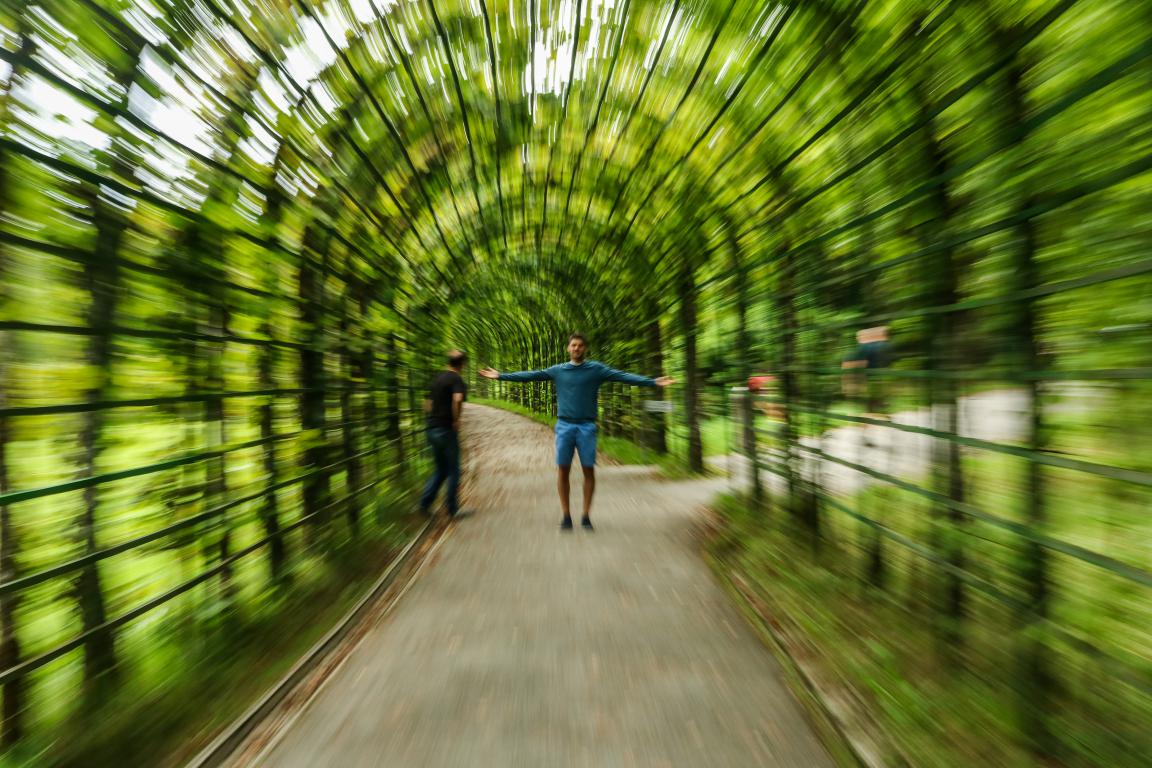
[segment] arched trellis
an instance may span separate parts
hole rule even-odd
[[[369,109],[379,117],[386,117],[385,113],[381,110],[379,105],[372,94],[377,90],[362,79],[358,79],[357,82],[360,87],[359,92],[360,98],[358,102],[361,114],[353,116],[349,112],[349,117],[344,121],[344,126],[336,128],[336,134],[347,137],[349,128],[349,124],[361,120]],[[364,164],[365,168],[371,171],[368,175],[373,178],[378,187],[382,179],[381,173],[386,169],[377,168],[375,163],[369,162]],[[340,59],[331,66],[337,69],[342,62],[350,65],[351,59],[355,58],[357,51],[350,47],[347,53],[340,53]],[[486,211],[488,205],[482,205],[478,210],[477,221],[482,222],[491,217],[492,211]],[[367,153],[363,148],[358,148],[355,141],[350,144],[357,149],[354,150],[359,158],[367,158],[371,153],[372,148],[370,146]],[[436,30],[428,32],[430,37],[435,37],[442,42],[444,41],[443,28],[443,23]],[[297,83],[295,85],[300,93],[301,104],[305,99],[309,99],[307,92],[310,86],[303,86]],[[411,160],[407,155],[407,151],[403,143],[400,143],[395,145],[400,149],[403,156],[410,169],[412,169]],[[635,171],[635,165],[622,167],[616,172],[613,175],[618,178],[627,171]],[[602,107],[604,103],[604,97],[607,93],[609,83],[606,82],[600,98],[599,106]],[[498,189],[496,202],[503,209],[503,195],[502,191]],[[214,12],[218,19],[228,19],[227,14],[220,13],[219,9],[215,7]],[[397,250],[402,252],[408,250],[401,243],[393,243],[393,247]],[[614,142],[609,157],[614,159],[619,142]],[[365,27],[361,34],[354,41],[362,43],[367,38],[363,32],[368,28]],[[568,209],[571,196],[572,182],[569,185],[569,194],[565,204],[565,209]],[[623,189],[622,185],[615,195],[614,203],[618,203]],[[435,143],[439,146],[443,143],[433,128]],[[268,51],[261,50],[260,57],[266,61],[269,55]],[[421,92],[417,89],[417,94],[418,98],[423,105],[426,102]],[[394,142],[398,141],[398,134],[396,129],[392,129],[392,138]],[[609,207],[608,216],[611,217],[615,212],[615,204]],[[451,193],[451,188],[449,185],[449,191],[453,201],[453,206],[457,208],[454,194]],[[629,231],[636,220],[634,215],[629,222],[628,227]],[[592,191],[593,195],[589,199],[589,204],[599,190],[593,187]],[[382,20],[378,23],[388,32],[387,24]],[[441,239],[443,239],[443,228],[437,224],[437,229],[441,235]],[[585,209],[585,221],[587,218],[587,213],[592,207],[590,203]],[[233,26],[239,28],[234,19],[229,19],[229,23]],[[315,81],[319,82],[325,79],[322,72]],[[444,240],[445,247],[451,252],[451,244]],[[604,236],[603,232],[596,240],[596,243],[600,243]],[[703,196],[710,197],[715,197],[715,194],[706,192]],[[498,154],[496,164],[498,167],[502,162]],[[409,81],[415,86],[415,81],[409,74]],[[631,104],[633,114],[638,104]],[[775,28],[774,32],[778,32],[783,22]],[[767,43],[761,53],[766,52],[769,47]],[[461,100],[460,105],[465,111],[467,108]],[[704,134],[700,134],[702,135],[697,139],[696,144],[703,138]],[[621,46],[617,45],[616,52],[618,54]],[[379,217],[372,217],[380,224]],[[394,42],[394,34],[389,33],[391,38]],[[286,46],[282,43],[279,48],[281,50]],[[422,189],[423,182],[416,185]],[[501,211],[501,221],[504,219],[503,211]],[[432,126],[433,122],[427,121],[428,126]],[[614,55],[613,60],[613,66],[617,59]],[[506,230],[502,237],[507,238]],[[409,232],[415,232],[416,230],[410,228]],[[726,109],[731,100],[723,107]],[[313,98],[311,103],[316,104],[315,99]],[[427,195],[424,191],[425,200],[427,200]],[[582,162],[583,156],[581,153],[580,159]],[[703,66],[703,59],[699,66]],[[428,110],[424,110],[426,117]],[[559,241],[559,237],[563,235],[558,235],[557,243]],[[450,20],[447,26],[451,26]],[[701,197],[698,193],[695,197]],[[301,7],[307,9],[306,5]],[[473,175],[473,180],[475,183],[475,178]],[[477,202],[479,202],[479,197],[477,197]],[[574,183],[575,175],[572,180]],[[416,44],[419,45],[419,39]],[[588,134],[591,135],[591,129]],[[486,201],[490,204],[492,201]],[[370,108],[367,104],[371,104]],[[521,191],[524,191],[523,186]]]
[[[952,439],[947,471],[923,489],[934,536],[923,547],[906,547],[916,531],[830,496],[809,520],[834,526],[839,513],[871,528],[862,550],[868,567],[886,565],[891,548],[906,547],[937,573],[949,607],[936,616],[942,637],[954,640],[965,610],[988,583],[967,570],[964,555],[980,555],[968,532],[975,525],[1018,538],[1028,556],[1019,593],[1004,588],[1020,575],[996,560],[991,590],[1031,629],[1020,650],[1029,698],[1052,700],[1050,653],[1070,643],[1053,621],[1049,558],[1066,557],[1147,584],[1147,569],[1051,535],[1052,474],[1066,471],[1147,487],[1147,469],[1053,456],[1041,379],[1139,378],[1139,370],[1091,359],[1087,374],[1061,369],[1046,350],[1077,322],[1044,305],[1048,298],[1096,288],[1098,303],[1127,312],[1142,305],[1115,286],[1131,285],[1150,268],[1094,232],[1108,220],[1123,243],[1135,239],[1123,201],[1149,170],[1137,155],[1148,110],[1130,84],[1147,73],[1148,42],[1134,39],[1136,14],[1093,0],[1055,2],[994,10],[986,18],[973,4],[904,4],[884,15],[864,3],[805,4],[792,10],[735,3],[624,3],[597,38],[584,8],[580,31],[568,22],[547,24],[587,50],[593,40],[607,53],[595,67],[568,60],[542,92],[523,48],[538,35],[537,23],[513,31],[500,7],[436,1],[367,5],[395,23],[339,23],[340,3],[282,2],[254,24],[224,0],[163,3],[151,22],[136,7],[102,0],[7,6],[0,303],[29,313],[29,292],[15,276],[31,262],[42,279],[68,283],[74,314],[0,320],[0,395],[20,380],[19,364],[34,357],[18,334],[80,342],[45,344],[62,357],[87,360],[73,380],[97,383],[52,406],[0,403],[0,452],[21,418],[41,418],[49,407],[92,446],[69,468],[96,489],[101,421],[67,415],[93,412],[106,398],[105,386],[139,371],[106,362],[118,344],[213,391],[138,398],[160,408],[154,400],[196,398],[189,423],[271,442],[263,417],[286,418],[286,385],[313,375],[342,384],[374,381],[369,368],[395,378],[385,385],[388,400],[360,394],[307,399],[302,429],[334,437],[362,409],[378,408],[393,440],[403,426],[402,387],[409,398],[441,346],[453,312],[494,316],[476,320],[477,335],[512,338],[504,353],[521,361],[540,359],[532,341],[568,329],[533,319],[584,298],[595,304],[593,316],[623,319],[619,341],[655,330],[687,339],[694,330],[685,313],[690,295],[740,327],[741,350],[758,331],[783,373],[790,407],[781,472],[805,482],[803,457],[814,447],[798,438],[797,425],[819,429],[830,418],[825,401],[836,343],[863,323],[899,323],[915,365],[894,375],[940,380],[922,389],[926,403],[954,407],[956,386],[945,380],[987,375],[986,365],[1026,383],[1035,419],[1027,454],[1015,446],[964,445],[1026,460],[1032,493],[1022,524],[974,506],[957,483],[967,470]],[[194,99],[217,106],[205,142],[172,136],[172,184],[155,184],[156,153],[139,93],[157,90],[153,65],[141,64],[155,53],[209,95]],[[13,487],[11,463],[0,456],[0,622],[4,625],[6,722],[19,701],[16,594],[28,578],[56,578],[20,572],[19,530],[8,532],[10,510],[27,510],[28,496],[47,489]],[[21,83],[35,78],[80,99],[95,99],[109,145],[97,148],[49,135],[21,112]],[[1011,318],[1010,347],[999,360],[979,350],[966,371],[940,347],[965,341],[964,317],[1003,303]],[[300,449],[310,467],[343,455],[348,471],[321,471],[309,490],[316,508],[359,482],[355,451],[376,436],[314,442]],[[134,305],[107,287],[162,279],[185,316],[163,324],[131,313],[157,298],[148,292]],[[331,63],[290,84],[300,40],[324,37],[308,18],[319,18],[342,53]],[[271,401],[245,412],[254,424],[228,417],[220,372]],[[77,572],[85,594],[100,593],[101,584],[85,581],[112,556],[99,541],[81,545]],[[119,627],[84,605],[87,636],[72,647],[97,653]],[[1070,250],[1103,248],[1116,268],[1079,271],[1076,259],[1048,244],[1066,239]],[[206,537],[226,588],[228,540],[243,529],[230,523]],[[29,199],[54,201],[58,228],[28,231]],[[1116,48],[1081,43],[1068,29],[1102,24]],[[221,471],[205,468],[204,498],[235,495]],[[97,20],[113,34],[80,24],[58,37],[44,17]],[[1106,669],[1124,668],[1109,637],[1090,650]],[[1051,740],[1041,706],[1022,708],[1037,740]],[[234,55],[211,41],[247,35],[260,49]],[[1119,121],[1095,96],[1106,92],[1131,113]],[[80,531],[95,530],[84,504],[68,511]],[[271,142],[266,157],[243,144],[259,131]],[[528,313],[489,288],[523,292]],[[930,430],[935,441],[956,438],[954,423]],[[424,50],[437,71],[420,90]],[[79,69],[62,69],[59,46],[75,54]],[[1103,309],[1084,310],[1084,328],[1109,316]],[[1099,119],[1077,123],[1078,109],[1098,108]],[[262,524],[276,526],[273,504],[262,506]],[[891,589],[878,567],[863,580]],[[44,56],[29,47],[32,26],[45,47]],[[257,457],[281,473],[274,449]],[[507,73],[528,71],[530,83],[514,85]],[[654,20],[654,37],[640,31],[639,19]],[[141,322],[113,325],[109,311]],[[702,54],[731,51],[730,64]],[[1059,220],[1071,206],[1083,221]],[[1083,8],[1104,9],[1094,17],[1076,16]]]
[[[376,90],[369,87],[365,87],[361,89],[366,93],[371,94]],[[372,109],[377,112],[377,117],[382,116],[386,113],[381,112],[373,106]],[[349,59],[355,55],[355,51],[350,51],[349,55],[344,58]],[[438,144],[442,142],[437,136],[436,141]],[[439,31],[434,33],[430,33],[436,35],[434,36],[439,36]],[[402,151],[403,151],[403,145],[397,145]],[[488,218],[482,214],[481,217],[483,219]],[[498,197],[502,196],[498,189]],[[447,26],[451,26],[451,21],[449,21]],[[266,55],[269,53],[265,50],[264,54]],[[223,14],[223,18],[227,18],[227,16]],[[282,48],[286,46],[282,45],[279,47]],[[300,6],[305,8],[308,6]],[[501,164],[498,161],[497,165]],[[421,185],[415,185],[419,187]],[[399,125],[399,123],[396,124]]]
[[[488,218],[484,213],[483,209],[482,207],[480,214],[480,219],[482,220]],[[441,32],[437,31],[436,32],[432,32],[429,34],[439,37]],[[369,88],[365,88],[364,90],[369,93],[371,93],[373,89]],[[365,37],[362,35],[356,39],[361,40]],[[436,141],[438,145],[440,141],[440,140],[437,136]],[[447,26],[451,26],[451,21],[449,21]],[[498,191],[498,197],[502,197],[502,193],[501,195]],[[352,51],[349,55],[352,55],[356,52]],[[716,171],[714,169],[713,174],[714,177]],[[497,165],[499,165],[499,161],[498,160]],[[699,137],[703,139],[703,136]],[[657,187],[653,187],[654,190]],[[567,207],[567,202],[566,204],[566,209]],[[415,82],[414,80],[411,82]],[[571,189],[571,185],[570,183],[570,187]],[[699,141],[699,139],[696,140]],[[642,204],[641,207],[643,207]],[[573,179],[574,181],[574,176]]]

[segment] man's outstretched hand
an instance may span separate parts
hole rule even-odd
[[[498,379],[500,375],[500,372],[490,367],[478,370],[479,375],[489,379]]]
[[[676,384],[675,380],[670,377],[662,376],[663,377],[656,378],[655,381],[656,386],[661,387],[666,387]]]

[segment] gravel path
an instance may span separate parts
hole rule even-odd
[[[745,624],[698,555],[693,529],[698,509],[725,485],[723,480],[667,481],[640,467],[601,467],[594,511],[597,532],[559,532],[550,429],[491,407],[466,407],[466,507],[476,513],[455,523],[430,564],[393,612],[363,640],[282,737],[254,764],[275,767],[446,766],[458,767],[771,766],[822,768],[832,764],[786,687],[775,661]],[[577,508],[580,485],[573,472],[573,507]]]

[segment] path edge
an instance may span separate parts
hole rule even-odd
[[[185,764],[185,768],[219,768],[225,764],[257,728],[339,645],[366,616],[368,612],[392,585],[405,566],[415,561],[422,552],[422,544],[444,529],[430,518],[389,565],[367,592],[337,623],[328,633],[311,647],[282,678],[271,686],[265,694],[197,755]]]
[[[908,765],[889,745],[864,732],[860,725],[873,725],[868,719],[863,723],[856,708],[821,682],[813,669],[791,652],[787,637],[767,615],[769,607],[763,597],[724,561],[712,553],[704,551],[703,556],[721,585],[762,642],[780,663],[787,684],[808,716],[821,741],[836,763],[847,768],[888,768]]]

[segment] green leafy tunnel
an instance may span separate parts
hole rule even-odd
[[[616,366],[680,379],[675,415],[667,420],[611,395],[614,430],[704,472],[709,424],[731,423],[731,446],[783,479],[785,492],[770,494],[754,471],[745,489],[752,507],[785,510],[806,538],[841,542],[862,518],[871,528],[853,557],[879,588],[891,550],[925,553],[938,579],[947,640],[959,644],[989,591],[1060,654],[1085,653],[1133,683],[1144,699],[1079,702],[1101,720],[1116,707],[1148,713],[1147,657],[1133,652],[1128,631],[1148,615],[1149,560],[1137,544],[1098,545],[1084,515],[1051,502],[1067,472],[1084,472],[1130,526],[1152,483],[1148,421],[1152,135],[1152,12],[1131,0],[1032,0],[1015,3],[925,0],[561,0],[2,0],[0,14],[0,669],[6,745],[21,747],[73,717],[68,689],[99,705],[123,687],[124,654],[159,642],[143,614],[184,616],[197,626],[214,622],[326,558],[337,544],[395,524],[378,497],[407,490],[419,472],[420,391],[448,348],[465,348],[475,363],[516,370],[558,362],[569,331],[589,334],[595,355]],[[813,440],[840,425],[876,422],[841,402],[841,363],[860,328],[888,328],[900,359],[885,375],[895,407],[930,409],[934,471],[916,482],[885,476],[910,516],[877,522],[861,504],[826,492],[807,468]],[[991,388],[1020,393],[1030,424],[1009,440],[972,443],[958,420],[966,397]],[[1051,596],[1055,556],[1064,580],[1114,578],[1143,596],[1134,614],[1078,613]],[[1058,742],[1050,657],[1036,650],[1024,681],[1023,731],[1035,745]],[[728,402],[728,391],[761,371],[774,375],[780,427],[765,438],[747,400]],[[1101,400],[1086,423],[1064,424],[1057,402],[1081,386]],[[476,385],[482,394],[550,412],[548,391]],[[983,487],[1003,487],[1007,477],[1029,489],[1006,508],[987,510]],[[1118,449],[1118,409],[1143,425]],[[974,450],[1023,464],[989,469],[968,459]],[[1020,557],[998,554],[1007,538]]]

